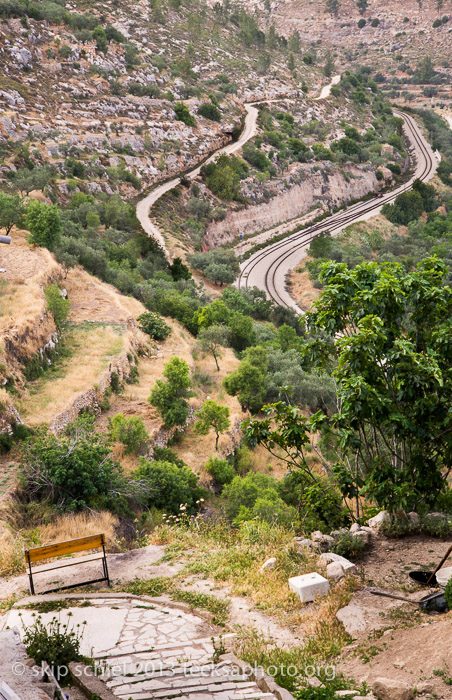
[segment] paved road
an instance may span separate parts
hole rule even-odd
[[[148,195],[138,202],[136,209],[136,215],[147,235],[155,238],[162,248],[169,259],[170,256],[164,238],[160,230],[152,221],[149,216],[150,209],[157,201],[161,197],[167,192],[180,184],[180,177],[177,177],[156,187],[150,191]],[[222,152],[230,156],[240,150],[244,144],[255,136],[258,113],[257,105],[267,103],[273,103],[285,100],[287,98],[280,98],[247,103],[244,106],[246,113],[244,128],[238,140],[223,147],[214,152],[203,164],[214,161]],[[329,84],[323,87],[319,97],[315,99],[323,99],[329,96],[332,86],[339,82],[341,76],[334,76]],[[189,179],[193,179],[200,173],[201,165],[185,174]]]
[[[160,230],[151,220],[149,216],[149,210],[156,202],[161,197],[167,192],[180,184],[181,178],[177,177],[158,186],[154,189],[144,198],[138,202],[136,209],[136,214],[145,232],[157,240],[165,252],[166,256],[170,257],[164,238]],[[241,147],[255,135],[258,112],[258,110],[254,105],[259,103],[250,103],[245,105],[246,115],[244,128],[239,139],[235,142],[229,144],[214,152],[203,164],[214,161],[221,153],[230,155],[241,149]],[[200,173],[201,165],[185,174],[189,179],[193,179]]]
[[[297,313],[301,311],[286,288],[286,276],[300,261],[304,256],[312,238],[319,233],[328,230],[332,235],[336,235],[350,224],[368,219],[379,213],[383,204],[393,201],[398,194],[411,188],[414,179],[419,178],[424,181],[430,180],[435,174],[438,164],[438,158],[424,138],[415,120],[411,116],[395,110],[396,115],[404,118],[404,131],[411,145],[412,157],[415,161],[415,172],[408,182],[386,194],[381,198],[375,198],[355,204],[315,225],[293,234],[282,241],[273,244],[254,254],[241,265],[241,271],[237,283],[239,288],[255,286],[265,291],[268,297],[274,300],[277,304],[293,308]]]

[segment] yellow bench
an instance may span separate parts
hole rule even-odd
[[[105,540],[103,534],[97,534],[45,546],[33,548],[25,551],[25,559],[27,563],[31,595],[35,594],[33,575],[92,561],[101,560],[103,569],[103,577],[88,581],[55,588],[42,592],[48,593],[98,582],[105,581],[110,585],[105,548]],[[99,549],[100,547],[102,551],[88,556],[63,559],[53,564],[46,564],[32,568],[32,564],[39,561],[61,557],[78,552],[89,550]]]

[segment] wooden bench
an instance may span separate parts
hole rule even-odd
[[[25,558],[28,568],[29,573],[30,591],[33,596],[35,593],[33,575],[55,570],[66,567],[98,560],[102,561],[103,570],[104,576],[96,579],[70,585],[57,587],[43,592],[44,593],[51,593],[61,590],[73,588],[84,585],[105,581],[110,585],[105,548],[105,540],[103,534],[97,534],[45,546],[33,548],[25,551]],[[32,568],[32,564],[43,560],[56,558],[83,551],[96,549],[101,548],[102,551],[88,556],[72,558],[65,558],[57,562],[43,565]]]

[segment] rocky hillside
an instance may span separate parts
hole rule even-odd
[[[242,102],[252,99],[299,93],[301,83],[318,85],[320,71],[302,62],[300,49],[289,71],[287,43],[276,36],[264,53],[260,49],[264,36],[254,19],[243,12],[214,12],[202,3],[186,5],[179,2],[154,2],[106,1],[101,7],[94,3],[78,1],[66,6],[49,1],[28,3],[14,0],[1,4],[0,11],[0,175],[7,181],[15,170],[46,164],[56,171],[58,196],[64,197],[81,185],[86,192],[122,193],[130,197],[139,189],[191,166],[228,140],[242,121]],[[41,189],[42,183],[23,182],[23,190]]]

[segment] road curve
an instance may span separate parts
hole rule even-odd
[[[438,159],[425,139],[413,117],[394,109],[395,114],[404,120],[404,131],[410,143],[411,152],[415,162],[414,173],[408,182],[381,197],[359,202],[325,219],[321,222],[289,236],[283,240],[255,253],[241,265],[241,271],[236,284],[240,288],[255,286],[265,291],[268,297],[278,304],[292,308],[299,313],[303,313],[292,298],[286,287],[286,276],[300,261],[305,256],[311,240],[322,231],[329,231],[332,235],[336,235],[350,224],[368,219],[378,214],[385,203],[391,203],[400,193],[410,189],[414,180],[418,178],[426,182],[434,176],[438,165]]]
[[[167,192],[180,184],[181,179],[179,176],[152,189],[147,196],[138,202],[136,208],[136,215],[147,235],[152,237],[159,243],[169,260],[170,256],[163,236],[160,230],[150,219],[149,212],[152,206]],[[244,144],[255,136],[258,113],[257,105],[283,101],[288,98],[281,97],[275,99],[263,100],[244,104],[246,114],[244,127],[238,140],[223,147],[214,152],[203,164],[214,161],[222,152],[228,155],[236,153]],[[328,97],[332,86],[340,82],[340,75],[333,77],[330,83],[323,88],[317,100]],[[202,166],[198,166],[184,175],[192,180],[199,174]]]
[[[147,235],[156,239],[164,251],[167,258],[171,258],[163,236],[160,230],[151,220],[149,216],[149,210],[156,202],[161,197],[167,192],[180,184],[181,178],[177,177],[151,190],[148,195],[137,203],[136,210],[136,215]],[[254,105],[260,103],[248,103],[244,105],[246,111],[245,124],[239,139],[215,151],[202,165],[211,162],[223,153],[230,155],[241,149],[241,147],[255,135],[258,113],[258,109]],[[202,166],[198,166],[185,174],[189,179],[193,179],[199,175]]]

